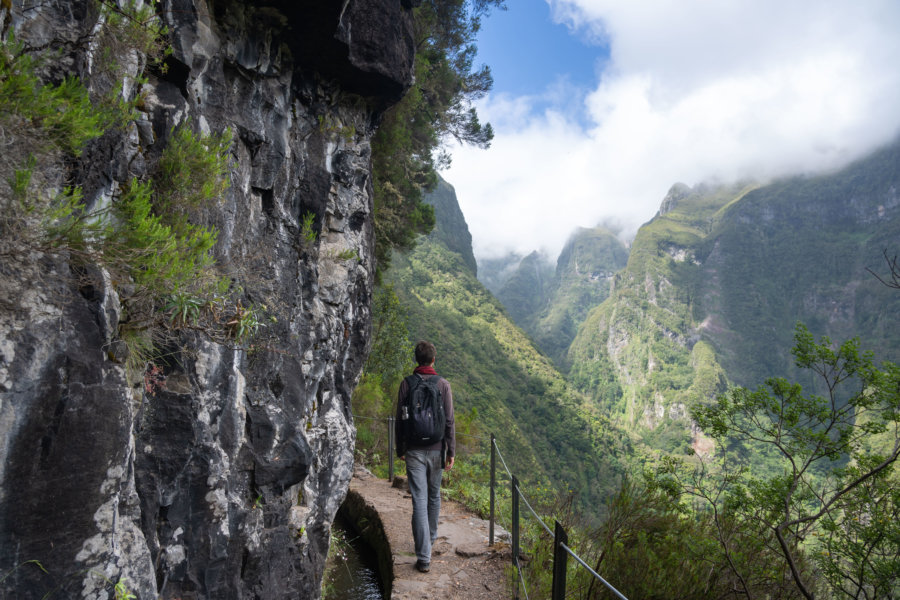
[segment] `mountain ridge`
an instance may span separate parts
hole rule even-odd
[[[900,206],[896,191],[900,185],[900,147],[895,144],[833,174],[788,178],[764,185],[745,182],[728,185],[673,186],[656,216],[639,230],[631,249],[627,267],[615,276],[614,292],[589,315],[570,349],[574,382],[618,416],[619,422],[661,451],[703,445],[702,436],[689,419],[690,405],[709,400],[732,384],[754,386],[769,376],[799,376],[789,354],[795,322],[804,321],[817,336],[827,335],[836,341],[859,335],[883,358],[896,359],[900,345],[890,334],[890,316],[900,310],[898,300],[865,271],[883,262],[882,251],[900,238]]]
[[[900,302],[868,272],[884,268],[884,255],[900,238],[900,143],[893,143],[833,173],[787,177],[766,183],[747,180],[731,183],[672,184],[654,217],[641,227],[628,250],[627,262],[612,273],[606,297],[573,295],[559,275],[574,264],[566,249],[560,254],[554,279],[536,276],[536,254],[521,259],[516,269],[507,268],[505,278],[494,276],[495,293],[522,328],[567,373],[570,382],[593,399],[611,419],[658,450],[687,452],[710,448],[689,417],[690,406],[710,400],[732,385],[756,386],[769,376],[800,376],[789,354],[795,322],[804,321],[817,336],[826,335],[837,341],[860,335],[882,357],[895,360],[900,351],[890,316],[900,311]],[[547,318],[570,311],[584,315],[571,333],[573,320]]]

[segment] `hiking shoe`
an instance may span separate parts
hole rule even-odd
[[[430,571],[430,563],[423,562],[421,561],[417,561],[415,565],[415,567],[419,572],[426,573]]]

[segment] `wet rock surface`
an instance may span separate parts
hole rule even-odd
[[[201,219],[219,230],[218,263],[245,290],[247,302],[265,304],[272,318],[255,344],[221,343],[196,332],[175,332],[157,376],[129,382],[119,354],[118,324],[127,318],[114,284],[102,273],[87,278],[75,273],[65,258],[35,257],[26,265],[0,267],[0,598],[112,598],[112,584],[122,579],[139,598],[317,598],[331,523],[351,480],[354,433],[349,400],[367,353],[374,264],[369,146],[380,111],[398,99],[411,81],[412,49],[409,11],[395,0],[276,2],[161,0],[157,8],[169,30],[173,53],[164,69],[150,70],[136,124],[91,143],[72,170],[73,183],[82,185],[88,204],[111,198],[131,177],[147,177],[176,125],[188,123],[199,132],[233,131],[230,189],[217,205],[205,208]],[[28,47],[55,50],[48,73],[78,75],[90,89],[94,84],[90,53],[99,14],[88,0],[14,3],[0,10],[0,20]],[[316,242],[302,244],[300,219],[312,213]]]

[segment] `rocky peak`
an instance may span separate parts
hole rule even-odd
[[[691,194],[692,190],[688,185],[679,182],[674,184],[667,193],[662,202],[658,214],[660,216],[664,215],[670,212],[675,208],[679,201],[687,197]]]
[[[455,189],[443,179],[439,178],[438,184],[434,191],[425,197],[425,201],[435,208],[435,229],[431,234],[432,238],[443,242],[448,248],[461,256],[466,266],[470,268],[473,274],[477,274],[477,265],[472,246],[472,237],[457,199]]]

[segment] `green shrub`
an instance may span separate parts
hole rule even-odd
[[[215,230],[191,224],[177,213],[163,216],[154,213],[152,202],[153,188],[150,182],[139,182],[135,179],[131,181],[113,207],[118,220],[107,243],[109,256],[114,260],[121,259],[128,267],[128,271],[134,282],[158,294],[170,293],[204,278],[214,261],[210,251],[215,244],[217,235]]]
[[[228,159],[232,141],[231,131],[227,130],[221,134],[195,135],[187,122],[173,129],[171,139],[161,155],[157,168],[158,174],[155,179],[156,208],[163,213],[178,214],[208,205],[219,200],[229,186],[229,168]]]
[[[32,145],[31,153],[58,149],[74,156],[79,156],[85,143],[89,140],[99,136],[109,125],[120,120],[122,115],[115,110],[97,110],[90,100],[87,90],[76,77],[67,77],[58,85],[44,85],[36,75],[39,59],[25,52],[24,48],[11,34],[8,40],[0,43],[0,124],[17,132],[17,136],[26,136]],[[5,153],[5,159],[17,158],[16,154]]]

